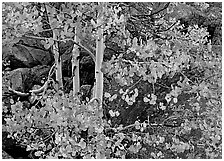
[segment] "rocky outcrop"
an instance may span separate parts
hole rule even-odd
[[[10,74],[8,78],[8,79],[10,83],[10,87],[14,90],[22,92],[25,92],[25,84],[26,80],[25,76],[28,75],[29,75],[31,74],[31,70],[28,68],[20,68],[13,70]]]
[[[7,77],[8,82],[9,80],[10,87],[14,90],[22,92],[27,92],[31,89],[33,85],[38,84],[40,85],[44,83],[40,81],[42,81],[45,78],[47,78],[48,73],[50,69],[50,66],[45,66],[45,65],[43,66],[37,66],[33,68],[20,68],[13,70]]]
[[[33,43],[32,45],[24,45],[20,40],[18,43],[14,44],[11,48],[8,46],[3,46],[2,52],[3,58],[3,62],[6,62],[4,66],[3,64],[3,69],[7,68],[8,67],[12,70],[19,68],[31,68],[38,65],[51,65],[54,60],[52,53],[47,50],[37,47],[32,47]]]

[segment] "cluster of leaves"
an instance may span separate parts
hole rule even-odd
[[[52,96],[46,96],[41,102],[43,107],[39,108],[33,107],[29,110],[20,102],[11,102],[12,118],[6,118],[6,123],[5,128],[10,133],[9,137],[13,137],[22,145],[26,146],[28,151],[31,151],[34,158],[129,158],[133,157],[144,158],[221,158],[221,125],[220,86],[221,78],[219,74],[221,70],[220,66],[221,60],[216,58],[217,62],[207,59],[207,65],[201,60],[196,64],[210,73],[205,74],[203,81],[195,79],[193,83],[185,74],[180,77],[176,84],[171,86],[171,90],[165,94],[165,99],[170,106],[164,105],[160,100],[155,87],[155,93],[148,93],[143,97],[143,101],[152,105],[159,104],[160,109],[166,111],[170,110],[174,111],[172,115],[161,122],[152,123],[148,120],[142,122],[136,121],[133,125],[113,127],[102,119],[103,115],[103,111],[99,111],[98,102],[93,102],[85,105],[81,104],[78,99],[74,98],[70,95],[65,95],[58,93]],[[133,88],[129,86],[121,86],[117,93],[110,94],[109,91],[104,94],[105,99],[111,102],[122,99],[131,105],[134,104],[141,92],[137,87]],[[175,124],[179,119],[183,120],[180,126],[173,128],[167,128],[167,124]],[[182,95],[187,93],[195,95],[183,103],[180,103],[183,99]],[[118,117],[121,112],[110,110],[109,115]],[[214,64],[212,67],[209,62]],[[210,77],[212,72],[214,76]]]
[[[116,102],[122,100],[126,103],[126,107],[134,105],[139,101],[146,103],[149,107],[154,106],[166,113],[172,114],[159,121],[150,122],[151,118],[141,121],[135,119],[133,124],[123,127],[122,125],[112,126],[103,118],[103,112],[96,101],[85,104],[81,104],[78,99],[74,98],[70,95],[64,95],[59,92],[52,96],[46,96],[41,101],[42,107],[37,109],[34,105],[31,109],[25,108],[21,102],[17,102],[11,106],[12,118],[6,118],[6,129],[9,133],[9,137],[13,137],[22,144],[38,158],[129,158],[129,153],[133,156],[145,158],[221,158],[221,55],[213,51],[211,44],[207,42],[208,34],[205,29],[197,26],[190,26],[183,32],[184,27],[177,22],[170,26],[176,20],[171,17],[157,18],[163,15],[153,15],[150,10],[150,17],[154,16],[154,20],[150,19],[152,31],[150,27],[141,28],[141,35],[149,32],[147,41],[138,35],[134,36],[131,30],[125,30],[125,24],[134,19],[136,23],[141,23],[140,19],[136,20],[138,15],[131,15],[139,12],[135,11],[130,15],[121,14],[123,9],[114,5],[106,11],[102,11],[106,18],[103,22],[108,35],[115,31],[117,35],[112,40],[127,49],[117,57],[113,56],[111,60],[104,62],[102,70],[104,74],[113,77],[119,88],[113,91],[105,91],[104,98],[108,106],[115,106]],[[56,28],[63,27],[63,32],[58,28],[63,38],[67,38],[73,31],[69,29],[73,27],[74,21],[70,22],[76,15],[88,18],[92,14],[92,2],[79,6],[79,10],[70,10],[71,4],[61,5],[61,9],[67,13],[57,15],[58,10],[46,9],[56,16],[51,25]],[[185,14],[189,11],[186,7],[183,11],[184,4],[172,3],[171,8],[168,8],[170,15]],[[83,19],[87,31],[91,31],[100,26],[95,26],[95,19],[87,22]],[[138,85],[142,81],[146,82],[152,89],[144,93]],[[115,111],[109,110],[111,117],[119,117],[121,109]],[[167,90],[160,91],[161,84]],[[70,19],[68,15],[75,16]],[[159,38],[154,37],[155,32]],[[44,12],[45,8],[39,9]]]
[[[100,140],[103,131],[102,112],[97,110],[98,108],[96,103],[92,103],[91,105],[82,105],[75,99],[68,95],[63,95],[58,93],[53,96],[45,98],[41,100],[41,104],[45,107],[37,109],[34,105],[31,109],[24,108],[22,102],[17,102],[11,106],[12,117],[6,119],[6,128],[9,133],[9,137],[15,138],[21,145],[25,145],[27,147],[27,151],[32,151],[36,157],[45,158],[52,158],[50,157],[59,158],[61,157],[66,158],[74,158],[78,155],[84,156],[88,156],[88,152],[92,155],[96,154],[93,152]],[[87,132],[88,129],[88,134],[87,138],[82,136],[85,131]],[[98,153],[101,151],[99,149]]]
[[[138,77],[144,81],[148,81],[149,83],[154,84],[160,80],[168,76],[172,78],[175,74],[180,73],[184,75],[182,72],[184,69],[188,69],[193,66],[198,68],[201,58],[204,66],[203,55],[200,54],[204,49],[207,46],[203,45],[207,40],[208,33],[204,29],[200,29],[196,26],[192,28],[189,28],[189,33],[183,35],[179,30],[182,26],[178,26],[172,34],[170,31],[170,36],[174,37],[170,41],[166,40],[157,43],[153,40],[149,40],[144,44],[138,44],[138,38],[133,38],[131,46],[125,55],[127,55],[135,53],[137,57],[132,60],[127,60],[122,54],[117,57],[113,57],[110,61],[104,63],[104,67],[103,72],[108,75],[114,77],[117,83],[122,86],[129,86],[134,83],[134,78]],[[189,80],[184,76],[184,83],[189,85]],[[123,97],[129,92],[130,93],[132,91],[126,90],[127,91],[122,93]],[[176,98],[179,94],[172,94]],[[147,101],[146,98],[145,96],[144,100]]]
[[[83,158],[87,159],[94,158],[100,159],[105,158],[126,158],[127,152],[132,153],[136,153],[141,149],[143,144],[142,137],[137,135],[137,132],[124,132],[129,128],[134,128],[143,132],[149,124],[147,122],[141,123],[137,121],[132,126],[126,127],[120,126],[116,128],[112,128],[106,121],[102,119],[103,115],[103,111],[97,110],[100,109],[97,100],[86,105],[80,104],[79,99],[72,97],[72,94],[64,95],[60,92],[52,96],[45,96],[40,103],[45,107],[37,108],[34,105],[31,109],[27,109],[21,102],[15,102],[11,101],[11,112],[12,116],[5,119],[6,122],[5,127],[9,134],[8,136],[17,140],[19,144],[25,146],[27,151],[31,152],[31,157],[36,158]]]
[[[118,99],[126,100],[127,106],[133,105],[136,100],[143,99],[142,101],[151,105],[156,105],[165,112],[172,111],[172,116],[176,119],[172,119],[172,124],[177,123],[178,119],[183,121],[180,126],[174,130],[175,135],[171,133],[170,137],[166,135],[167,140],[172,139],[170,143],[165,143],[166,149],[179,154],[187,152],[186,158],[220,158],[221,154],[221,78],[221,54],[213,51],[211,45],[207,40],[209,35],[205,28],[198,27],[197,25],[193,26],[189,26],[185,34],[181,30],[185,27],[177,23],[173,28],[168,31],[163,33],[163,36],[170,39],[150,39],[144,43],[141,39],[136,37],[129,41],[129,48],[126,53],[122,54],[117,57],[114,56],[110,61],[104,63],[102,71],[112,77],[119,86],[118,92],[105,93],[106,100],[113,106],[114,96]],[[142,80],[147,82],[152,85],[153,89],[143,97],[138,97],[141,93],[136,84]],[[160,92],[156,90],[160,83],[167,86],[170,90],[162,91],[167,93],[161,97]],[[194,131],[197,139],[193,138],[188,142],[179,140],[185,136],[189,137]],[[170,84],[165,81],[175,79],[178,75],[178,80]],[[205,155],[196,153],[204,148]],[[158,152],[159,155],[152,155],[153,158],[161,158],[160,152]],[[201,72],[201,75],[192,76],[192,73]],[[190,97],[186,101],[183,97],[190,94]],[[162,102],[159,100],[166,100],[166,105]],[[128,59],[128,55],[135,55]],[[163,128],[167,133],[168,128]],[[113,112],[109,112],[115,116]],[[179,139],[176,138],[178,135]],[[213,122],[209,125],[207,124]]]

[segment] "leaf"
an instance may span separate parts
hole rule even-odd
[[[44,45],[45,49],[48,49],[52,46],[49,44],[45,43]]]
[[[112,110],[109,110],[109,114],[110,114],[112,118],[113,116],[114,118],[115,114]]]
[[[132,41],[132,48],[135,49],[138,47],[138,43],[137,42],[138,40],[135,36]]]
[[[179,144],[181,145],[177,145],[176,148],[176,152],[179,153],[183,153],[184,152],[186,148],[185,144]]]
[[[171,95],[170,94],[166,94],[165,98],[168,103],[171,101]]]
[[[105,91],[104,95],[106,98],[110,98],[111,97],[110,93],[106,92]]]
[[[145,97],[144,96],[143,101],[146,103],[150,101],[150,99],[146,97]]]
[[[121,88],[119,91],[120,94],[124,93],[123,89]]]
[[[115,114],[117,116],[121,115],[120,114],[119,111],[116,111]]]
[[[27,145],[26,151],[28,151],[32,150],[31,146],[29,145]]]
[[[131,106],[131,105],[135,104],[131,101],[128,101],[127,104]]]
[[[117,94],[114,94],[112,97],[112,99],[116,99],[117,98]]]
[[[152,105],[155,105],[156,103],[156,101],[152,99],[152,101],[151,99],[149,103]]]
[[[96,22],[92,19],[91,20],[91,24],[92,24],[95,29],[97,26]]]
[[[45,152],[42,151],[36,151],[34,154],[34,155],[39,157],[40,156]]]
[[[45,11],[45,7],[41,6],[41,11],[44,12]]]
[[[138,147],[137,149],[134,145],[131,145],[128,149],[129,151],[133,153],[137,153],[139,151]]]
[[[166,109],[166,105],[165,107],[162,103],[159,107],[161,110],[165,110]]]
[[[138,93],[138,89],[136,88],[134,89],[135,93]]]
[[[10,104],[14,104],[15,103],[13,99],[10,99]]]
[[[97,152],[96,157],[96,159],[106,159],[104,154],[102,154],[99,152]]]
[[[155,69],[156,68],[152,68],[151,71],[151,75],[155,78],[153,79],[157,80],[157,73]]]
[[[135,73],[135,69],[134,68],[130,68],[129,72],[129,76],[132,77],[133,77]]]
[[[176,103],[178,102],[178,99],[177,98],[173,98],[173,102]]]
[[[138,131],[140,128],[140,123],[137,121],[135,121],[135,127]]]
[[[50,24],[52,29],[57,28],[59,27],[59,23],[57,19],[55,18],[54,17]]]
[[[54,42],[53,38],[49,38],[48,41],[48,43],[51,47],[54,43]]]
[[[83,138],[82,138],[79,143],[79,146],[83,149],[87,148],[86,147],[86,144]]]
[[[159,137],[160,141],[158,142],[162,143],[166,140],[165,139],[164,137]]]
[[[157,96],[152,93],[151,96],[152,100],[157,100]]]
[[[7,106],[3,106],[2,109],[3,107],[3,112],[6,113],[8,112],[8,110]]]

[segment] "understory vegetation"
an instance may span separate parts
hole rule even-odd
[[[221,14],[213,3],[186,3],[182,2],[174,3],[135,3],[127,2],[105,3],[50,2],[48,3],[3,3],[3,45],[7,44],[9,48],[18,42],[19,37],[31,38],[40,40],[44,47],[54,55],[54,61],[40,89],[29,89],[25,92],[13,89],[7,79],[3,78],[3,91],[8,88],[12,94],[3,99],[2,111],[3,121],[2,127],[8,138],[12,138],[29,152],[29,158],[60,159],[80,158],[85,159],[109,159],[113,158],[132,159],[163,159],[222,159],[222,107],[221,102],[222,90],[222,56],[221,43],[210,30],[220,19]],[[81,48],[88,54],[88,61],[93,62],[94,66],[92,85],[86,91],[82,88],[87,77],[79,77],[79,60]],[[60,43],[70,43],[69,52],[71,56],[72,67],[69,80],[74,84],[67,87],[63,75],[63,53],[60,53]],[[3,76],[8,74],[12,71],[4,71]],[[202,20],[199,16],[208,18]],[[29,100],[29,105],[25,104]]]

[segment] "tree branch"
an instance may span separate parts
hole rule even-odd
[[[163,8],[149,15],[151,16],[157,14],[162,11],[166,9],[166,7],[167,9],[170,3],[169,1]]]
[[[30,93],[25,93],[18,91],[14,90],[10,87],[8,87],[9,91],[19,96],[24,97],[25,97],[30,95]]]
[[[76,42],[72,39],[65,39],[61,40],[53,39],[54,41],[59,42],[68,41],[72,41],[73,43],[87,51],[93,60],[95,64],[96,60],[95,55],[88,49],[79,42],[79,43]],[[30,38],[42,40],[48,40],[53,38],[38,37],[36,36],[24,35],[25,37]]]
[[[19,96],[24,97],[29,96],[32,94],[30,93],[37,94],[38,94],[46,90],[51,76],[53,75],[53,70],[55,66],[55,63],[51,68],[49,72],[47,81],[45,82],[43,86],[38,89],[33,90],[29,90],[29,91],[28,93],[24,93],[19,91],[14,90],[10,87],[9,86],[9,91]]]

